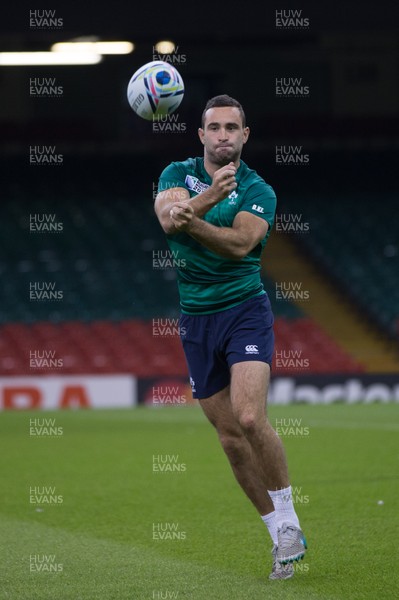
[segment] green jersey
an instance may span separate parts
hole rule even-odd
[[[167,241],[177,267],[179,292],[182,312],[186,314],[209,314],[230,308],[252,297],[265,293],[260,276],[260,257],[274,222],[276,206],[276,197],[273,190],[255,171],[251,169],[241,160],[236,175],[237,187],[228,196],[213,207],[203,216],[204,220],[218,227],[231,227],[238,212],[245,211],[264,219],[269,225],[267,233],[258,245],[246,256],[238,261],[223,257],[210,250],[184,232],[167,235]],[[197,157],[181,162],[174,162],[164,169],[160,176],[158,192],[177,187],[187,188],[192,198],[209,187],[213,181],[204,168],[204,159]]]

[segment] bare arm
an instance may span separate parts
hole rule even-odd
[[[237,214],[233,222],[232,227],[217,227],[199,218],[190,209],[177,214],[172,219],[177,229],[184,231],[203,245],[210,250],[221,256],[232,259],[238,260],[244,257],[263,239],[267,232],[269,227],[268,223],[262,219],[248,212],[242,211]]]
[[[176,215],[181,212],[187,210],[186,206],[190,206],[197,217],[201,218],[214,206],[219,202],[225,198],[234,190],[237,185],[235,179],[236,168],[232,162],[215,172],[211,186],[203,192],[190,199],[189,191],[186,188],[178,187],[163,191],[158,194],[155,200],[154,208],[161,226],[167,234],[172,234],[177,233],[179,229],[175,225],[171,217],[172,209]]]
[[[179,204],[184,203],[190,206],[198,217],[201,217],[217,203],[213,198],[209,188],[200,194],[191,199],[188,190],[184,188],[173,188],[159,193],[156,198],[154,208],[160,223],[166,234],[173,234],[178,232],[171,218],[170,213],[173,208]],[[175,208],[176,212],[182,210]]]

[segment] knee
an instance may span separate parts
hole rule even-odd
[[[259,416],[253,411],[245,411],[239,415],[237,419],[240,426],[242,430],[246,437],[251,437],[256,434],[261,424],[261,420]]]

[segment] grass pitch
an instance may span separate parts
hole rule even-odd
[[[178,408],[64,412],[7,412],[0,415],[1,489],[1,549],[0,598],[10,600],[148,600],[171,598],[197,600],[304,600],[391,599],[399,597],[397,572],[398,544],[399,414],[398,405],[339,405],[270,407],[269,414],[272,423],[280,427],[287,453],[297,511],[309,544],[309,552],[298,566],[292,581],[268,581],[271,565],[271,543],[265,526],[236,483],[213,430],[198,408]],[[32,419],[41,419],[33,427],[51,427],[39,435],[31,435]]]

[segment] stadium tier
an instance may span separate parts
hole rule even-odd
[[[29,171],[29,184],[11,184],[2,203],[2,218],[0,222],[0,271],[3,283],[0,290],[0,369],[3,374],[32,374],[29,362],[29,351],[52,351],[62,362],[62,373],[102,373],[133,372],[141,376],[164,375],[185,375],[186,367],[177,333],[178,299],[175,273],[168,261],[166,240],[153,212],[153,198],[157,179],[148,187],[148,172],[145,178],[145,189],[126,179],[128,160],[118,167],[125,177],[119,178],[114,160],[109,173],[105,168],[101,181],[77,162],[73,167],[74,180],[69,181],[67,168],[63,169],[61,188],[57,183],[57,170],[53,169],[44,180],[34,169]],[[356,228],[353,219],[343,219],[338,228],[333,219],[333,202],[326,196],[322,211],[316,209],[320,197],[287,194],[279,207],[279,215],[301,213],[301,220],[310,223],[312,235],[301,236],[301,241],[344,286],[350,281],[352,295],[372,309],[383,324],[394,330],[397,322],[398,291],[393,274],[398,260],[395,243],[396,222],[388,219],[385,229],[373,227],[372,199],[352,197],[345,199],[347,211],[356,216]],[[265,288],[269,291],[276,319],[276,373],[332,373],[361,372],[364,368],[319,325],[290,301],[273,302],[274,283],[265,275]],[[154,333],[158,319],[168,319],[175,331],[171,333]],[[374,242],[368,246],[361,244],[365,231]],[[18,180],[11,167],[10,179]],[[50,372],[36,367],[35,373]],[[82,177],[78,186],[76,173]]]
[[[85,322],[71,321],[60,323],[39,322],[30,324],[22,323],[6,324],[0,327],[0,368],[3,375],[27,375],[54,374],[58,370],[65,374],[96,374],[133,373],[140,377],[169,376],[186,376],[187,371],[180,341],[177,334],[177,322],[158,318],[153,320],[100,321]],[[363,372],[362,367],[347,355],[317,326],[308,318],[289,319],[278,317],[275,326],[277,341],[273,367],[275,375],[341,373]]]
[[[285,199],[283,218],[288,219],[282,226],[295,235],[298,243],[315,259],[328,275],[363,311],[367,315],[391,336],[399,338],[399,222],[393,216],[394,196],[384,192],[377,197],[374,193],[360,195],[355,192],[346,195],[341,193],[335,196],[327,192],[323,197],[314,193],[291,195]],[[337,204],[343,207],[342,217],[337,223]],[[289,215],[296,215],[300,223],[289,222]],[[304,224],[308,227],[304,234],[302,228]]]

